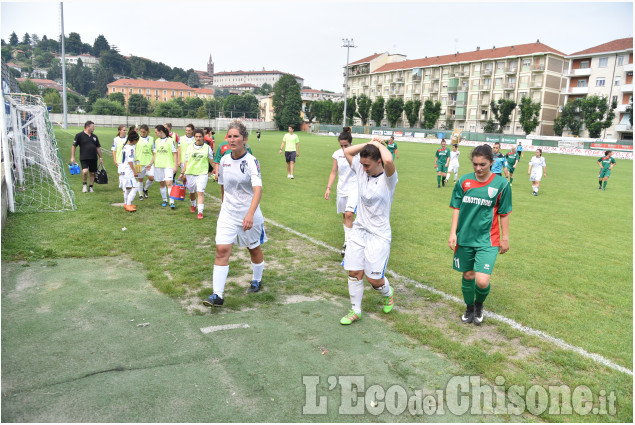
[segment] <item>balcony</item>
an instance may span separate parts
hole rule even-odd
[[[541,81],[539,82],[531,82],[530,85],[530,89],[542,89],[543,87],[543,82]]]
[[[469,72],[459,72],[458,75],[459,78],[469,78]]]
[[[623,70],[625,72],[633,72],[633,63],[624,65]]]
[[[489,106],[490,104],[490,99],[484,98],[486,99],[481,99],[480,104],[482,106]]]
[[[404,82],[404,81],[403,77],[397,77],[396,79],[395,77],[395,82],[399,84],[403,84]]]
[[[449,101],[447,104],[448,107],[452,107],[457,105],[457,101]]]
[[[533,71],[531,72],[541,72],[545,71],[545,65],[543,64],[535,64],[537,65],[533,65],[531,70]]]
[[[591,68],[584,68],[580,69],[570,69],[564,74],[568,77],[583,76],[590,76],[592,71]]]
[[[505,74],[516,74],[518,69],[519,68],[515,67],[513,68],[508,68],[505,70]]]
[[[490,90],[490,86],[489,84],[487,85],[483,85],[479,86],[478,91],[488,91]]]
[[[487,115],[481,115],[479,119],[481,121],[487,121],[489,118],[488,119]]]
[[[481,75],[486,76],[491,76],[492,74],[492,69],[486,69],[481,72]]]
[[[421,81],[422,78],[421,75],[413,75],[412,77],[412,81],[415,82]]]
[[[458,86],[455,86],[451,87],[449,85],[447,89],[448,93],[457,93],[458,89]]]
[[[629,124],[618,124],[614,126],[615,130],[615,131],[619,132],[632,131],[633,129],[631,125]]]
[[[439,92],[439,88],[437,85],[436,87],[432,87],[430,90],[430,93],[437,93]]]
[[[616,111],[619,112],[626,112],[626,111],[629,106],[629,104],[621,104],[617,106]]]
[[[510,83],[506,85],[505,85],[503,89],[506,90],[515,90],[516,86],[516,84],[514,83]]]
[[[589,93],[589,88],[587,87],[571,87],[568,89],[566,88],[562,89],[562,94],[585,95]]]
[[[457,120],[465,120],[466,118],[466,114],[464,113],[460,114],[458,113],[454,115],[454,119]]]
[[[632,83],[630,84],[625,84],[620,86],[623,93],[632,93],[633,91],[633,85]]]

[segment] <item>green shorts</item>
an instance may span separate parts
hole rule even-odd
[[[611,170],[609,169],[601,169],[600,173],[599,174],[598,178],[602,178],[607,177],[607,178],[611,176]]]
[[[490,275],[492,273],[497,255],[499,251],[499,247],[469,247],[456,245],[453,261],[453,269],[462,272],[473,271]]]
[[[508,172],[511,174],[513,174],[515,170],[516,169],[512,167],[508,167]]]
[[[440,172],[447,173],[448,169],[449,168],[444,165],[437,165],[437,172]]]

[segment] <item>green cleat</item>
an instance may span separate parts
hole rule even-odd
[[[339,321],[343,325],[349,325],[356,321],[361,320],[361,313],[359,314],[355,313],[353,310],[349,310],[351,311]]]
[[[384,298],[384,305],[383,309],[384,313],[390,313],[392,310],[394,306],[394,296],[393,298],[394,292],[394,290],[391,286],[391,292],[389,296],[385,297]]]

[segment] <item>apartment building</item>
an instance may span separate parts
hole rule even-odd
[[[283,76],[288,73],[277,71],[267,71],[263,69],[262,71],[242,71],[220,72],[212,74],[214,87],[232,87],[244,84],[251,84],[258,87],[262,87],[263,84],[267,83],[272,86]],[[293,75],[300,86],[304,86],[304,79],[300,77]]]
[[[325,92],[320,90],[310,89],[302,89],[301,94],[302,104],[301,117],[303,121],[308,121],[305,114],[307,103],[317,101],[331,100],[334,102],[338,102],[343,100],[343,94],[339,93],[335,93]]]
[[[165,102],[175,98],[199,97],[204,100],[214,98],[214,89],[194,88],[190,87],[183,83],[177,82],[170,82],[163,80],[120,79],[111,83],[107,84],[108,94],[119,92],[124,94],[126,103],[132,94],[140,94],[152,101]]]
[[[633,130],[629,120],[630,115],[626,113],[627,106],[632,102],[633,92],[633,37],[615,40],[566,56],[567,64],[566,76],[567,80],[562,92],[567,102],[583,97],[596,95],[617,102],[618,106],[615,112],[616,116],[611,127],[606,129],[602,134],[602,138],[622,140],[632,140]],[[588,136],[585,131],[581,136]]]
[[[349,64],[349,75],[348,96],[365,94],[373,100],[381,95],[385,98],[400,97],[405,101],[418,99],[423,102],[427,100],[440,101],[443,106],[437,128],[448,119],[454,120],[454,127],[471,131],[483,131],[484,125],[491,117],[490,102],[503,98],[512,99],[518,103],[523,96],[528,96],[535,102],[541,102],[540,123],[534,134],[553,135],[553,122],[564,100],[561,93],[565,83],[565,54],[538,41],[528,44],[482,49],[477,47],[475,51],[408,60],[402,55],[376,54]],[[520,112],[516,109],[512,114],[510,124],[502,130],[507,134],[524,134],[518,121]]]

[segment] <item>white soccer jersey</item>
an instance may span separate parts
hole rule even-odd
[[[130,167],[129,161],[135,163],[135,147],[129,144],[125,144],[122,150],[122,159],[121,166],[119,170],[119,173],[127,177],[134,177],[134,171]]]
[[[218,183],[223,185],[224,195],[220,215],[225,217],[225,219],[229,219],[237,225],[242,225],[242,222],[250,207],[254,194],[253,187],[258,186],[262,187],[262,183],[259,164],[258,160],[252,155],[247,152],[239,158],[234,159],[231,154],[223,156],[219,164],[219,168]],[[254,215],[254,223],[259,224],[265,222],[259,205]]]
[[[332,158],[337,161],[338,173],[337,196],[342,197],[348,196],[355,193],[357,189],[357,179],[355,173],[348,162],[342,149],[339,149],[333,153]]]
[[[455,151],[451,151],[450,154],[450,162],[449,164],[450,166],[455,165],[459,166],[459,157],[460,153],[457,149],[456,153]]]
[[[127,137],[122,138],[118,136],[117,136],[113,139],[113,143],[111,147],[111,151],[116,152],[117,150],[118,145],[121,144],[123,145],[126,141]],[[117,168],[118,169],[118,173],[121,173],[123,169],[122,164],[119,164]]]
[[[542,167],[546,167],[546,162],[544,157],[535,157],[535,156],[530,160],[530,164],[532,167],[532,173],[534,172],[538,173],[542,173]]]
[[[377,176],[371,177],[364,171],[358,154],[353,159],[351,166],[357,176],[358,188],[358,199],[357,214],[353,226],[358,228],[362,228],[371,233],[390,241],[391,237],[390,214],[393,197],[398,178],[396,170],[393,175],[388,178],[384,172]]]

